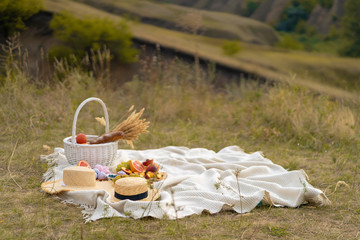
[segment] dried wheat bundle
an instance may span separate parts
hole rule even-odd
[[[127,119],[123,121],[119,124],[113,129],[114,132],[118,132],[120,131],[124,133],[124,135],[123,139],[126,140],[129,145],[133,148],[133,141],[138,139],[139,135],[145,132],[148,132],[147,129],[150,123],[150,122],[145,119],[141,119],[141,117],[145,109],[141,109],[137,114],[135,110],[131,112],[132,109],[133,109],[133,105],[129,110],[130,114],[127,118]]]
[[[106,141],[116,141],[120,139],[124,140],[134,149],[133,141],[138,139],[138,138],[141,133],[148,132],[147,129],[150,123],[150,122],[145,119],[140,119],[145,109],[141,109],[137,114],[135,109],[133,111],[134,106],[131,106],[127,113],[131,114],[123,121],[116,125],[112,131],[103,135],[98,138],[102,142],[96,141],[91,144],[99,143],[103,143],[103,140],[106,139]],[[97,118],[95,119],[103,125],[105,124],[104,118]]]

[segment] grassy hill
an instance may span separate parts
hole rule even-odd
[[[263,78],[275,81],[292,82],[320,92],[324,92],[333,96],[341,98],[356,98],[356,94],[360,88],[360,59],[342,58],[331,55],[308,53],[297,51],[287,51],[270,47],[254,45],[243,42],[243,51],[233,56],[227,56],[222,53],[221,47],[225,39],[212,38],[204,36],[195,35],[163,28],[148,24],[134,22],[130,25],[135,38],[191,55],[198,54],[200,58],[226,66],[256,75]],[[122,19],[121,16],[98,9],[82,3],[65,0],[45,0],[45,8],[50,11],[56,12],[67,11],[71,12],[80,17],[88,15],[93,15],[103,17],[107,17],[116,21]],[[148,12],[152,11],[149,7]]]
[[[203,0],[155,0],[158,2],[163,2],[175,4],[206,10],[226,12],[238,15],[251,17],[250,18],[276,26],[281,20],[282,16],[286,10],[291,4],[291,0],[229,0],[225,1]],[[330,30],[332,25],[338,27],[344,13],[344,0],[332,0],[330,1],[307,1],[304,5],[313,4],[313,5],[306,23],[312,26],[320,33],[327,34]]]
[[[75,0],[78,2],[83,3],[114,14],[123,14],[125,13],[139,18],[140,22],[147,23],[170,29],[182,30],[180,26],[181,22],[188,21],[192,24],[198,20],[200,25],[199,33],[206,36],[220,38],[236,39],[241,41],[265,45],[272,45],[278,41],[277,33],[269,26],[261,22],[235,15],[226,13],[200,10],[196,11],[192,8],[185,7],[172,4],[163,4],[152,1],[140,0],[104,0],[100,1],[92,0]],[[184,20],[182,18],[192,12],[194,12],[199,15],[201,19],[196,19],[196,15],[192,19]]]

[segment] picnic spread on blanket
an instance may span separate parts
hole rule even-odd
[[[64,148],[55,148],[52,154],[41,156],[41,159],[48,162],[49,168],[43,175],[44,181],[41,186],[44,192],[58,196],[63,202],[80,205],[83,209],[83,214],[86,221],[93,221],[108,217],[131,217],[135,219],[146,217],[177,219],[204,212],[217,213],[224,209],[231,209],[239,213],[246,213],[260,205],[266,205],[292,207],[298,207],[303,204],[311,203],[317,206],[327,205],[331,203],[322,191],[309,184],[307,174],[302,170],[289,171],[271,161],[263,156],[261,152],[245,153],[239,146],[228,146],[217,152],[203,148],[191,148],[175,146],[169,146],[157,149],[137,150],[118,149],[118,140],[124,140],[133,147],[133,140],[137,139],[140,134],[146,132],[150,123],[141,118],[143,110],[137,113],[131,108],[129,117],[119,124],[110,132],[109,127],[109,119],[105,104],[99,98],[88,98],[80,104],[75,113],[72,131],[72,136],[64,139]],[[105,134],[99,136],[80,134],[76,134],[76,124],[78,115],[82,107],[90,101],[96,101],[102,105],[105,118],[96,119],[105,126]]]

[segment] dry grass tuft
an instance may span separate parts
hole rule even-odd
[[[355,121],[355,114],[354,110],[347,106],[324,95],[318,95],[304,88],[297,86],[281,86],[270,89],[267,95],[267,101],[264,101],[262,107],[264,109],[263,116],[267,120],[271,126],[278,130],[280,135],[284,136],[288,139],[294,138],[298,141],[312,145],[317,149],[321,148],[324,144],[328,144],[334,141],[345,141],[355,138],[360,125]]]

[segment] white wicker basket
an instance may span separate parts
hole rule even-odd
[[[118,148],[118,142],[112,142],[100,144],[90,144],[92,145],[84,144],[76,144],[76,126],[78,115],[83,106],[87,103],[91,101],[95,101],[99,102],[102,106],[106,123],[105,132],[109,132],[109,121],[107,109],[104,103],[101,99],[97,98],[88,98],[81,103],[78,107],[75,113],[73,122],[72,131],[72,136],[68,137],[63,140],[64,144],[65,155],[67,159],[70,164],[75,165],[81,160],[86,160],[93,168],[96,164],[100,164],[104,166],[109,166],[116,157]],[[95,135],[85,135],[89,138],[94,137],[98,137]]]

